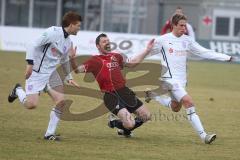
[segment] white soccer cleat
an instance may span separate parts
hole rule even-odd
[[[148,88],[146,88],[148,89],[144,91],[145,95],[145,102],[149,103],[154,97],[158,96],[157,93],[153,92]]]
[[[204,139],[204,143],[207,144],[211,144],[216,138],[216,134],[207,134]]]

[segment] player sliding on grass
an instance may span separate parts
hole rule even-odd
[[[74,51],[72,45],[69,35],[76,35],[80,29],[81,21],[82,21],[81,16],[74,12],[69,12],[64,15],[62,23],[62,27],[58,27],[54,26],[49,28],[35,41],[30,45],[26,55],[26,61],[28,62],[25,75],[26,81],[25,89],[26,93],[23,89],[20,84],[16,84],[14,88],[7,99],[11,104],[18,97],[20,101],[27,109],[32,109],[36,107],[38,103],[40,92],[44,90],[48,93],[56,105],[52,110],[50,114],[50,119],[49,123],[44,139],[49,140],[59,140],[59,137],[55,136],[55,131],[57,126],[60,119],[59,118],[62,112],[65,103],[63,89],[63,84],[62,84],[58,74],[53,74],[58,64],[62,63],[63,69],[67,76],[66,78],[69,84],[77,85],[72,79],[71,75],[68,75],[70,71],[70,67],[69,63],[64,63],[69,61],[69,52]],[[56,76],[51,78],[52,80],[50,88],[50,76]]]
[[[187,54],[192,53],[197,55],[203,58],[212,59],[223,61],[231,61],[233,57],[223,54],[217,53],[213,51],[204,48],[190,38],[188,36],[184,35],[186,27],[187,18],[183,15],[175,14],[172,19],[172,25],[173,29],[172,32],[159,37],[156,42],[153,48],[154,54],[160,54],[161,58],[161,64],[167,69],[161,76],[162,89],[163,95],[158,96],[158,94],[150,91],[146,91],[146,102],[149,102],[152,98],[164,106],[171,108],[175,112],[179,111],[183,105],[186,110],[187,115],[188,119],[195,131],[197,132],[204,143],[209,144],[216,139],[216,134],[207,134],[204,129],[201,122],[199,117],[196,113],[194,103],[190,95],[185,90],[187,80],[186,78],[187,66],[186,68],[187,58]],[[169,92],[171,96],[165,96],[165,94]]]
[[[96,39],[96,46],[99,51],[99,55],[93,56],[82,64],[78,66],[76,61],[75,54],[72,55],[71,63],[73,69],[76,73],[83,72],[91,72],[95,77],[97,81],[102,92],[104,92],[104,102],[107,108],[113,113],[118,116],[119,119],[115,119],[113,115],[111,115],[108,123],[109,127],[113,128],[115,127],[119,129],[117,133],[127,137],[131,136],[131,131],[140,126],[145,122],[150,119],[150,112],[136,96],[132,90],[125,86],[126,81],[121,72],[124,67],[133,67],[140,63],[150,52],[154,44],[154,40],[151,40],[148,44],[146,49],[141,53],[132,58],[128,58],[125,56],[111,51],[109,38],[104,34],[100,34]],[[137,117],[133,119],[131,113],[134,113]]]

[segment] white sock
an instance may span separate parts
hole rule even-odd
[[[45,134],[45,136],[54,135],[55,135],[55,132],[60,119],[60,114],[61,116],[62,112],[55,108],[54,107],[50,113],[50,118],[47,130]]]
[[[22,87],[18,87],[17,89],[16,87],[16,95],[18,96],[19,100],[23,105],[26,99],[26,94]]]
[[[186,109],[188,119],[194,129],[199,135],[202,140],[204,140],[205,136],[206,136],[206,132],[205,132],[199,117],[196,113],[195,111],[195,107],[191,107]]]
[[[157,96],[153,98],[162,105],[168,108],[171,108],[171,101],[172,99],[170,97],[166,96]]]

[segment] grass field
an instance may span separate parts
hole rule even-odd
[[[125,138],[116,136],[116,131],[107,127],[107,114],[92,120],[86,121],[61,121],[58,130],[64,140],[60,142],[49,142],[42,139],[48,122],[50,109],[53,104],[47,94],[41,95],[40,102],[38,108],[34,110],[27,110],[22,107],[18,101],[10,105],[7,101],[7,96],[13,85],[17,82],[24,84],[24,71],[25,69],[24,54],[10,53],[0,53],[0,156],[0,160],[88,160],[95,160],[99,159],[110,160],[150,160],[154,159],[158,160],[162,159],[175,160],[203,160],[207,159],[226,160],[238,160],[240,157],[240,96],[240,65],[235,64],[204,62],[189,62],[189,82],[188,90],[191,94],[195,102],[198,113],[207,131],[216,133],[218,137],[212,145],[206,145],[202,143],[185,118],[185,111],[175,114],[154,102],[147,104],[154,116],[153,120],[136,130],[133,138]],[[87,111],[96,107],[102,101],[99,99],[67,95],[67,98],[75,101],[70,111],[77,113]],[[81,85],[85,85],[79,76],[73,75]],[[157,67],[156,74],[158,74]]]

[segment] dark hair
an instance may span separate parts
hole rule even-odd
[[[62,20],[62,25],[63,27],[67,27],[71,24],[77,24],[75,23],[80,22],[82,21],[82,17],[76,12],[70,11],[66,13],[65,13]]]
[[[181,6],[177,6],[176,9],[176,10],[180,9],[178,10],[183,10]]]
[[[103,33],[101,33],[101,34],[97,36],[96,41],[95,40],[96,45],[99,45],[100,39],[103,37],[107,37],[107,35]]]
[[[184,15],[179,14],[175,14],[172,18],[172,25],[177,25],[180,20],[187,20],[187,17]]]

